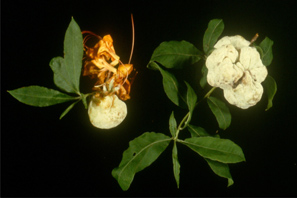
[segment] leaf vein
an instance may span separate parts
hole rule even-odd
[[[210,42],[212,38],[212,36],[214,32],[219,25],[222,21],[222,20],[218,23],[217,24],[215,27],[215,29],[214,27],[210,37],[209,36],[208,44],[207,42],[208,46],[209,47]]]
[[[134,157],[133,155],[133,158],[127,162],[125,166],[123,167],[118,176],[119,179],[121,176],[121,175],[126,168],[131,162],[132,161],[141,153],[146,149],[151,146],[158,143],[162,142],[169,141],[172,139],[170,138],[166,139],[165,139],[158,141],[153,142],[149,144],[143,148],[137,153],[136,153]]]
[[[210,99],[213,104],[221,111],[218,112],[222,115],[220,116],[223,117],[223,121],[225,122],[225,127],[227,124],[227,122],[225,117],[223,113],[222,112],[221,108],[214,102]]]
[[[191,145],[202,148],[211,150],[220,152],[228,154],[232,154],[237,156],[241,158],[243,158],[238,154],[234,153],[225,151],[222,151],[218,150],[203,146],[199,145],[186,141],[180,140],[181,143],[182,141],[182,143]]]

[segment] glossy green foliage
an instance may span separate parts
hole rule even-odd
[[[180,94],[180,85],[176,78],[173,74],[166,70],[161,68],[156,62],[150,62],[150,65],[149,63],[148,68],[152,69],[159,70],[163,78],[163,87],[165,92],[167,96],[172,102],[178,106],[184,106],[185,102],[185,98]]]
[[[234,182],[230,173],[228,164],[220,162],[206,158],[204,158],[214,173],[221,177],[229,179],[228,180],[228,185],[227,185],[228,187],[232,185],[233,185]]]
[[[188,138],[184,140],[185,141],[180,140],[181,143],[187,146],[200,155],[205,158],[224,163],[236,163],[240,162],[245,161],[245,158],[241,148],[233,142],[229,140],[212,137],[191,137],[193,138]]]
[[[178,125],[173,112],[171,114],[169,120],[169,130],[172,136],[172,139],[165,139],[169,137],[161,137],[160,141],[173,141],[172,155],[173,169],[173,173],[178,189],[180,182],[180,164],[178,158],[178,142],[185,145],[205,159],[213,172],[219,176],[228,179],[228,186],[231,186],[234,182],[230,173],[228,163],[237,163],[245,161],[245,157],[241,148],[229,139],[221,139],[218,134],[211,135],[202,127],[190,124],[194,114],[196,107],[202,100],[206,99],[209,107],[216,119],[220,128],[225,130],[231,125],[231,114],[227,105],[216,97],[210,96],[216,87],[211,88],[202,99],[198,100],[198,95],[190,83],[189,79],[183,79],[185,84],[179,82],[180,78],[179,73],[172,71],[172,69],[186,69],[188,65],[195,63],[203,59],[205,60],[214,48],[214,46],[224,29],[224,22],[220,19],[215,19],[210,21],[203,37],[203,48],[204,54],[191,44],[185,41],[175,41],[163,42],[155,49],[147,66],[150,69],[160,71],[164,90],[168,98],[177,106],[186,108],[188,112]],[[142,170],[135,166],[133,170],[125,171],[125,177],[119,178],[119,170],[123,169],[127,163],[127,159],[132,159],[132,155],[133,145],[129,147],[124,153],[122,161],[119,167],[113,171],[113,175],[118,181],[123,190],[127,190],[133,179],[135,173]],[[273,42],[266,37],[257,48],[260,52],[263,63],[267,66],[272,62],[272,46]],[[268,95],[268,110],[272,105],[272,100],[276,91],[276,84],[272,77],[268,77],[264,83],[266,87],[265,89]],[[204,62],[201,68],[202,77],[198,77],[200,85],[204,90],[207,84],[207,69]],[[179,133],[186,128],[190,133],[191,137],[183,140],[179,138]],[[150,142],[150,138],[144,136],[140,136],[143,141]],[[154,156],[158,156],[162,151],[157,151]],[[152,157],[153,160],[157,157]]]
[[[76,23],[73,18],[72,19],[66,32],[64,42],[64,58],[58,57],[53,58],[50,62],[50,66],[54,73],[54,81],[57,86],[61,89],[69,93],[75,93],[79,94],[79,82],[81,73],[83,53],[83,40],[80,28]]]
[[[210,134],[206,132],[206,130],[204,128],[192,125],[189,124],[187,127],[190,133],[191,133],[191,137],[197,137],[210,136]]]
[[[54,73],[54,84],[62,90],[69,93],[76,93],[76,89],[73,86],[71,78],[68,75],[65,63],[64,58],[60,57],[56,57],[52,59],[49,64]]]
[[[176,181],[177,185],[177,188],[179,188],[180,178],[180,164],[178,160],[178,152],[176,142],[174,142],[172,153],[173,169],[174,177]]]
[[[214,19],[209,22],[207,30],[205,32],[203,39],[203,49],[205,53],[206,54],[208,55],[210,51],[213,47],[221,34],[223,32],[224,28],[224,24],[222,19]]]
[[[265,93],[266,93],[268,100],[267,108],[265,109],[266,111],[270,109],[273,105],[273,102],[272,102],[277,90],[277,85],[275,81],[272,77],[268,75],[264,82]]]
[[[122,160],[118,168],[113,169],[112,173],[113,177],[117,180],[123,190],[128,190],[133,180],[136,173],[142,170],[153,163],[166,148],[171,140],[171,138],[161,133],[147,132],[142,134],[142,135],[129,142],[129,148],[125,151],[124,151]]]
[[[208,164],[215,174],[224,178],[227,178],[228,180],[228,187],[232,185],[234,182],[230,173],[228,164],[220,162],[206,158],[204,158]],[[187,127],[191,134],[191,137],[206,137],[211,135],[205,131],[207,130],[204,129],[204,128],[192,125],[188,125],[188,127]]]
[[[72,19],[66,32],[64,42],[64,58],[65,62],[66,70],[68,74],[68,79],[71,80],[71,83],[76,93],[79,93],[79,86],[81,71],[82,66],[83,50],[83,39],[80,28],[77,24],[73,18]]]
[[[147,66],[149,69],[158,70],[160,71],[163,78],[163,84],[164,90],[169,99],[175,104],[182,107],[187,106],[187,102],[186,99],[181,92],[181,86],[172,72],[166,70],[162,68],[162,66],[169,69],[180,69],[188,65],[193,64],[199,61],[203,56],[202,52],[197,49],[194,45],[186,41],[172,41],[168,42],[164,42],[159,45],[154,51],[150,60]]]
[[[61,114],[59,119],[62,119],[75,105],[76,104],[80,101],[78,100],[74,102],[70,105],[68,107],[65,111]]]
[[[176,136],[177,128],[177,124],[176,120],[174,116],[174,112],[172,112],[172,113],[169,120],[169,129],[171,134],[173,138]]]
[[[38,86],[27,86],[29,87],[24,87],[9,91],[8,92],[19,101],[25,104],[33,106],[41,107],[45,107],[61,103],[66,102],[77,99],[76,97],[73,97],[63,93],[56,90],[50,89],[44,87]]]
[[[173,68],[178,69],[182,68],[187,65],[192,64],[199,61],[201,59],[202,53],[192,44],[186,41],[171,41],[167,42],[162,42],[154,51],[152,55],[151,60],[159,63],[165,67],[168,68]]]
[[[197,99],[197,95],[196,95],[194,90],[193,89],[190,85],[189,83],[185,82],[187,87],[187,89],[186,100],[189,111],[189,115],[188,120],[191,120],[192,115],[196,105]]]
[[[21,102],[33,106],[44,107],[74,100],[76,100],[61,114],[60,119],[64,117],[74,106],[78,101],[82,100],[87,109],[86,98],[89,94],[84,94],[80,93],[79,89],[79,85],[81,73],[82,66],[83,48],[83,40],[80,28],[79,27],[73,18],[72,19],[66,31],[64,42],[64,57],[56,57],[51,60],[49,64],[54,74],[54,81],[55,85],[63,91],[66,92],[78,95],[76,96],[68,95],[56,90],[50,89],[44,87],[38,86],[32,86],[19,88],[14,90],[8,91],[11,95]]]
[[[231,122],[231,114],[228,107],[225,103],[218,99],[214,97],[209,97],[207,100],[207,102],[211,110],[215,116],[220,128],[225,130],[226,129],[230,126]]]
[[[203,89],[207,84],[207,76],[208,70],[205,64],[204,64],[201,70],[202,76],[200,80],[200,85]]]
[[[265,39],[259,44],[261,45],[259,45],[262,50],[262,54],[261,58],[263,63],[265,66],[269,66],[271,64],[273,57],[272,49],[273,43],[274,42],[267,37],[265,37]]]

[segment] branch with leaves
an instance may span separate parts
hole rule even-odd
[[[81,93],[79,88],[80,83],[80,79],[82,67],[83,49],[83,39],[80,28],[73,18],[72,19],[66,32],[64,42],[64,57],[56,57],[51,60],[49,64],[54,74],[54,84],[62,91],[55,90],[40,86],[35,85],[26,87],[19,88],[14,90],[8,91],[12,96],[21,102],[32,106],[41,107],[45,107],[61,103],[72,101],[72,104],[61,114],[60,119],[61,119],[81,100],[87,110],[87,102],[86,98],[92,93],[86,94]]]
[[[116,179],[123,190],[128,190],[137,172],[141,171],[152,164],[168,146],[173,140],[172,157],[173,173],[178,188],[180,183],[180,164],[178,158],[178,144],[183,144],[201,156],[208,164],[213,172],[219,176],[228,179],[228,187],[234,183],[228,165],[245,161],[245,157],[241,148],[231,140],[221,139],[218,134],[212,135],[205,129],[192,123],[193,113],[203,100],[207,100],[209,108],[217,120],[219,128],[225,130],[231,125],[231,114],[226,102],[211,95],[218,88],[223,89],[226,100],[231,104],[244,109],[254,105],[260,100],[263,92],[262,81],[264,86],[264,91],[267,95],[268,103],[266,110],[272,107],[272,101],[277,89],[276,82],[271,76],[267,76],[267,71],[266,67],[270,65],[273,59],[272,50],[273,41],[267,37],[257,46],[255,42],[258,37],[258,33],[250,42],[239,36],[224,37],[218,41],[224,29],[223,19],[215,19],[210,21],[203,37],[203,52],[199,50],[192,44],[186,41],[175,41],[163,42],[155,49],[147,66],[150,69],[161,72],[164,91],[167,96],[174,104],[187,112],[178,124],[172,111],[169,119],[169,131],[172,136],[164,135],[168,132],[146,132],[129,142],[129,147],[124,152],[119,166],[112,171],[112,176]],[[65,35],[64,46],[64,57],[55,57],[49,62],[54,74],[54,83],[61,91],[50,89],[36,85],[8,91],[12,96],[21,102],[33,106],[44,107],[66,102],[72,101],[71,105],[61,114],[60,119],[64,116],[81,100],[86,109],[95,103],[94,108],[99,108],[100,111],[91,114],[107,114],[102,105],[110,97],[108,105],[108,113],[113,106],[119,104],[116,94],[122,99],[129,99],[130,83],[127,79],[133,68],[132,64],[123,64],[115,53],[110,36],[102,37],[97,36],[101,41],[93,48],[87,48],[85,55],[90,60],[86,60],[84,74],[89,75],[95,75],[98,79],[99,84],[94,86],[95,92],[82,94],[79,89],[84,51],[84,42],[80,28],[72,18]],[[181,83],[172,70],[186,70],[188,65],[196,64],[201,60],[205,61],[201,69],[200,87],[205,90],[207,83],[212,86],[209,90],[204,91],[205,95],[200,99],[186,78]],[[178,134],[188,132],[188,138],[180,139]],[[89,105],[87,100],[88,96],[93,96]],[[105,118],[109,120],[110,116]]]
[[[212,87],[199,102],[197,96],[194,90],[188,82],[180,83],[171,70],[187,69],[187,66],[196,63],[201,60],[206,60],[209,55],[215,50],[214,46],[224,29],[224,24],[222,19],[215,19],[210,21],[203,39],[203,47],[204,53],[196,48],[193,44],[185,41],[175,41],[163,42],[155,49],[147,66],[150,69],[160,71],[163,78],[163,84],[164,90],[168,98],[176,105],[182,108],[186,107],[188,112],[178,125],[173,112],[171,114],[169,120],[169,129],[171,137],[167,136],[162,133],[147,132],[131,141],[128,148],[123,154],[122,160],[118,167],[112,171],[112,175],[116,179],[123,190],[128,190],[133,180],[135,174],[151,164],[164,151],[171,141],[173,141],[172,156],[173,172],[178,188],[180,181],[180,164],[178,158],[178,150],[177,143],[183,144],[204,158],[214,173],[228,180],[228,186],[231,186],[234,182],[230,173],[228,164],[246,161],[242,149],[232,141],[227,139],[221,139],[218,134],[211,135],[202,127],[190,124],[193,113],[197,105],[203,100],[207,100],[207,104],[217,120],[220,129],[226,130],[231,125],[231,114],[228,107],[225,102],[211,95],[215,91],[216,87]],[[257,47],[254,43],[254,47],[260,51],[262,63],[267,66],[272,62],[272,47],[273,43],[267,36]],[[276,91],[276,84],[273,78],[268,76],[264,83],[268,100],[267,110],[272,107],[272,101]],[[202,76],[200,82],[201,87],[204,88],[207,83],[207,76],[208,70],[205,63],[202,69]],[[186,130],[189,132],[190,137],[185,139],[179,139],[179,134]],[[187,90],[184,94],[182,90]]]

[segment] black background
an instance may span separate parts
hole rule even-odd
[[[189,196],[297,196],[296,75],[296,1],[107,1],[32,1],[1,1],[1,196]],[[186,112],[175,107],[167,98],[163,91],[161,75],[157,72],[148,70],[146,66],[154,49],[163,41],[178,40],[185,40],[194,44],[197,48],[202,49],[202,37],[209,21],[215,18],[224,19],[225,28],[223,35],[242,35],[248,40],[259,32],[258,43],[267,36],[274,41],[273,51],[274,59],[268,70],[270,75],[274,77],[278,85],[278,90],[272,110],[265,112],[266,102],[265,96],[256,106],[243,111],[229,105],[233,118],[231,126],[225,131],[219,130],[220,137],[230,139],[242,147],[246,157],[246,162],[229,165],[235,184],[227,189],[227,180],[214,175],[203,159],[182,145],[178,145],[181,168],[180,189],[176,188],[172,170],[171,151],[172,143],[165,151],[151,166],[136,174],[129,191],[123,192],[111,174],[112,169],[118,166],[129,141],[147,131],[163,132],[168,135],[168,120],[172,110],[176,111],[177,119],[181,119]],[[53,74],[48,64],[52,57],[63,56],[63,45],[64,35],[72,15],[82,30],[90,30],[100,35],[111,34],[117,54],[121,56],[123,62],[128,62],[131,46],[131,12],[134,16],[135,26],[135,47],[132,62],[139,72],[132,87],[131,99],[127,101],[128,115],[124,122],[117,128],[109,130],[99,130],[90,124],[86,111],[81,102],[61,120],[57,119],[69,104],[62,104],[46,108],[33,107],[22,104],[9,95],[6,91],[29,85],[38,85],[56,89],[53,80]],[[215,119],[204,103],[194,115],[193,123],[204,127],[212,133],[218,129]],[[198,87],[201,63],[192,67],[183,74],[193,85],[200,97],[206,93]],[[87,79],[82,79],[82,92],[86,91],[91,85]],[[221,95],[222,91],[216,91],[217,96]]]

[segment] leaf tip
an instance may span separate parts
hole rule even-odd
[[[242,159],[243,157],[242,161],[242,162],[246,162],[246,159],[243,153],[242,152],[242,156],[243,154]]]
[[[272,106],[273,105],[269,106],[269,108],[267,105],[267,109],[266,107],[265,111],[268,111]]]
[[[59,118],[60,121],[65,115],[62,114]]]
[[[232,178],[228,178],[228,183],[227,187],[229,187],[233,185],[234,183],[233,179]]]
[[[119,173],[118,175],[119,168],[117,167],[118,168],[114,168],[111,173],[113,177],[117,180],[119,185],[123,191],[127,191],[129,188],[131,183],[129,184],[119,180]]]

